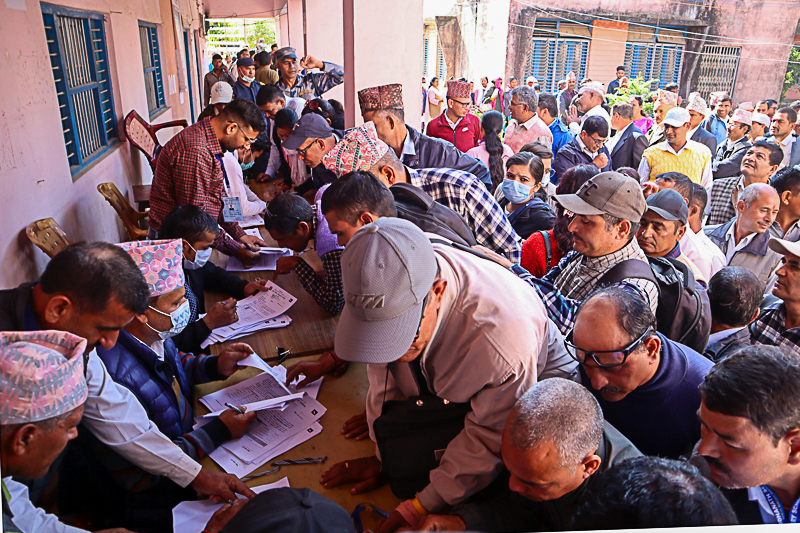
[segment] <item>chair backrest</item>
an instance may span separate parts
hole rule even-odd
[[[31,242],[38,247],[51,258],[58,254],[63,248],[67,247],[70,243],[64,231],[53,218],[46,218],[32,222],[27,226],[26,233]]]
[[[143,119],[134,109],[125,118],[125,130],[127,138],[132,145],[141,150],[152,167],[156,149],[159,144],[157,139],[154,134],[150,132],[150,124]]]
[[[131,240],[140,240],[146,237],[147,231],[139,228],[138,223],[146,214],[137,212],[123,196],[114,183],[109,182],[98,184],[97,189],[116,211],[122,221],[125,228]]]

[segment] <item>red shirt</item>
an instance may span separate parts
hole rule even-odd
[[[548,231],[550,236],[551,246],[551,259],[550,264],[546,264],[546,248],[544,238],[539,231],[532,233],[522,245],[520,265],[534,276],[540,278],[544,276],[548,271],[559,263],[564,254],[559,248],[553,236],[553,229]]]
[[[437,117],[429,122],[425,133],[430,137],[440,138],[453,144],[461,151],[465,152],[476,146],[481,139],[480,130],[480,120],[474,114],[468,114],[460,120],[454,131],[448,123],[445,117],[446,112],[443,112]]]
[[[215,155],[222,155],[222,149],[211,124],[211,117],[184,129],[167,142],[158,155],[150,196],[149,224],[156,232],[167,214],[179,205],[188,204],[200,207],[216,219],[224,231],[219,231],[213,243],[213,247],[230,256],[242,247],[238,239],[246,234],[237,222],[224,222],[222,214],[223,205],[222,198],[227,196],[221,163]]]

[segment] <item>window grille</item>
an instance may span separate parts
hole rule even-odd
[[[558,21],[542,20],[536,20],[531,45],[525,65],[525,77],[534,76],[539,82],[541,90],[549,92],[556,92],[558,80],[563,80],[570,71],[574,71],[578,80],[585,78],[590,40],[590,27],[574,24],[563,24]]]
[[[703,48],[700,62],[697,89],[705,100],[709,98],[710,92],[725,91],[732,95],[735,81],[737,76],[741,47],[706,45]]]
[[[644,31],[635,26],[629,32],[625,52],[625,67],[629,77],[635,77],[640,74],[644,80],[655,79],[650,89],[664,88],[667,84],[679,82],[684,52],[685,39],[682,32],[673,29],[659,28],[655,30]]]
[[[157,31],[157,27],[153,24],[140,22],[139,27],[140,41],[144,70],[145,84],[148,106],[148,111],[151,116],[166,106],[162,78],[162,73]]]

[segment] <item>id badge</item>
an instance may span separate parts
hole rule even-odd
[[[222,197],[223,205],[223,220],[226,222],[242,222],[243,218],[240,201],[239,197]]]

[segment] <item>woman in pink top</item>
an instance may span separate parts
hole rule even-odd
[[[504,116],[497,111],[492,110],[484,113],[481,122],[481,133],[482,139],[477,146],[468,150],[467,154],[482,161],[489,169],[493,184],[492,190],[496,189],[498,185],[502,183],[505,175],[505,165],[508,158],[514,155],[513,149],[501,141],[499,135],[503,128]]]
[[[639,95],[632,95],[630,102],[634,108],[634,118],[633,123],[643,134],[647,134],[648,130],[656,123],[652,118],[645,116],[642,112],[643,98]]]

